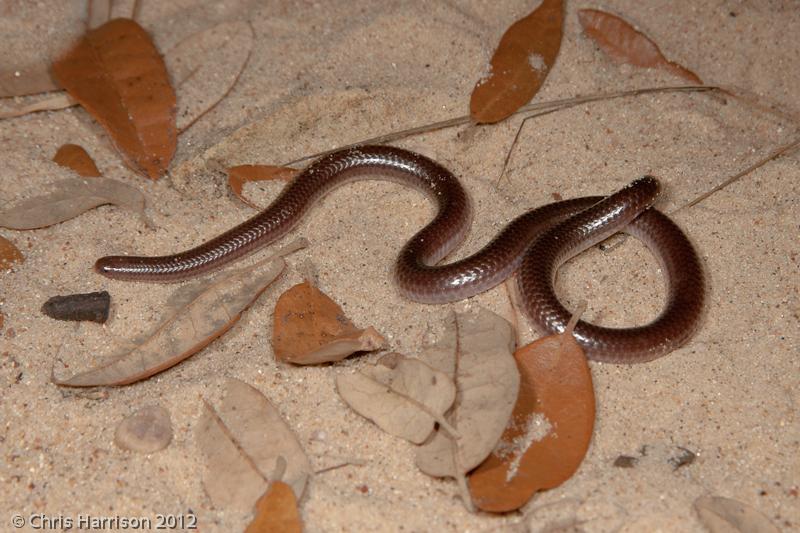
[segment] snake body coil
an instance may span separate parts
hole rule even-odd
[[[661,262],[667,282],[667,302],[661,314],[648,325],[631,328],[603,328],[580,320],[573,331],[590,358],[601,361],[630,363],[648,361],[674,350],[690,337],[699,323],[704,301],[703,275],[698,257],[685,235],[668,217],[651,207],[660,190],[657,180],[646,176],[608,197],[585,197],[550,204],[521,215],[506,226],[491,242],[474,255],[449,264],[436,265],[463,241],[471,224],[471,211],[468,196],[458,180],[446,168],[423,156],[396,147],[366,146],[334,152],[315,162],[298,175],[266,209],[245,222],[195,248],[173,255],[155,257],[107,256],[96,261],[95,271],[114,279],[163,282],[179,281],[212,271],[282,237],[297,225],[314,203],[332,189],[347,182],[379,176],[414,187],[427,194],[438,206],[436,217],[404,245],[395,264],[395,279],[402,294],[411,300],[427,303],[442,303],[460,300],[490,289],[517,271],[523,312],[540,327],[551,332],[562,332],[571,316],[556,296],[552,286],[560,264],[620,230],[641,239]]]

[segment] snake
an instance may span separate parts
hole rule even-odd
[[[196,247],[169,256],[107,256],[96,260],[95,271],[111,279],[150,282],[177,282],[212,272],[277,240],[295,228],[319,199],[338,186],[361,179],[385,179],[406,185],[425,193],[437,207],[435,217],[404,244],[394,265],[394,278],[400,294],[410,300],[428,304],[455,302],[489,290],[516,273],[519,309],[536,327],[553,334],[564,332],[572,315],[559,299],[554,287],[558,270],[565,262],[616,233],[626,233],[642,241],[659,262],[666,282],[666,300],[659,315],[649,323],[637,327],[610,328],[579,320],[571,333],[591,360],[616,363],[641,363],[666,355],[687,342],[699,326],[704,304],[704,277],[699,257],[685,233],[666,215],[652,207],[660,192],[659,180],[647,175],[606,196],[590,196],[559,201],[530,210],[508,223],[489,243],[471,256],[445,264],[438,264],[464,241],[471,227],[472,211],[469,196],[457,177],[443,166],[426,156],[396,147],[377,145],[342,149],[320,157],[289,182],[270,205],[251,218]]]

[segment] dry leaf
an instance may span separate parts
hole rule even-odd
[[[455,372],[454,380],[457,388],[456,402],[446,418],[460,437],[457,441],[440,428],[429,441],[417,450],[416,463],[424,473],[434,476],[448,476],[458,478],[479,464],[491,453],[502,434],[514,406],[519,388],[519,374],[512,354],[514,347],[514,334],[510,325],[504,318],[482,308],[478,313],[457,314],[450,325],[448,336],[457,335],[456,349],[449,354],[449,362],[441,357],[441,349],[435,348],[432,358],[424,356],[420,358],[435,367],[446,372],[450,369]],[[444,344],[452,346],[452,340],[446,339]]]
[[[337,392],[355,411],[374,422],[386,432],[418,444],[424,442],[432,432],[436,423],[448,425],[442,416],[453,404],[456,394],[455,386],[447,374],[436,370],[420,360],[408,358],[400,354],[392,353],[381,358],[375,365],[371,365],[353,374],[338,375],[336,379]]]
[[[20,67],[16,66],[12,68],[4,68],[0,70],[0,97],[21,96],[34,94],[58,90],[60,87],[53,78],[47,64],[43,63],[33,63]]]
[[[182,287],[173,294],[163,319],[153,331],[134,342],[135,347],[90,370],[75,375],[65,380],[54,379],[55,384],[76,387],[125,385],[149,377],[170,367],[198,352],[233,326],[239,319],[241,315],[284,270],[286,264],[282,258],[273,256],[252,266],[221,275],[216,279]],[[294,250],[303,244],[294,244]]]
[[[61,166],[72,169],[82,177],[100,177],[101,174],[95,163],[83,147],[73,144],[63,144],[57,151],[53,159],[54,162]]]
[[[206,491],[216,507],[229,511],[236,510],[251,511],[258,498],[264,493],[270,481],[270,475],[279,456],[287,462],[286,471],[281,477],[292,489],[298,500],[302,497],[311,466],[297,438],[276,409],[262,393],[244,382],[228,378],[225,387],[225,397],[217,411],[207,402],[195,433],[200,447],[207,459],[207,470],[203,480]]]
[[[716,496],[706,496],[695,499],[694,506],[703,524],[711,533],[779,533],[780,531],[767,517],[753,507],[732,499]]]
[[[166,170],[176,149],[176,129],[175,125],[176,99],[162,59],[146,31],[131,19],[115,19],[87,33],[71,50],[53,64],[53,73],[64,88],[106,129],[123,158],[131,168],[157,180]]]
[[[578,17],[585,33],[594,40],[603,51],[616,60],[645,68],[656,68],[668,71],[694,84],[702,84],[701,80],[697,75],[677,63],[668,60],[664,57],[659,48],[652,40],[619,17],[599,10],[589,9],[578,10]]]
[[[231,190],[242,202],[255,209],[259,209],[259,207],[248,200],[243,193],[243,186],[245,182],[272,180],[283,180],[288,181],[294,178],[299,171],[296,169],[288,167],[261,165],[241,165],[228,168],[227,171]]]
[[[177,105],[177,129],[182,132],[211,109],[228,94],[237,81],[251,53],[254,38],[251,26],[246,22],[225,22],[205,31],[193,34],[165,54],[164,61],[176,87]]]
[[[489,73],[478,81],[471,95],[470,112],[472,119],[479,123],[494,123],[502,120],[514,113],[517,109],[531,100],[543,83],[554,63],[560,47],[563,31],[563,0],[543,0],[540,6],[530,14],[511,25],[503,36],[491,60]]]
[[[144,216],[145,197],[138,189],[116,180],[104,178],[93,178],[89,180],[78,178],[69,178],[54,183],[52,192],[25,200],[5,211],[0,212],[0,226],[18,230],[37,229],[65,221],[75,217],[90,209],[101,205],[112,204],[129,209],[137,213],[147,222]]]
[[[304,365],[335,361],[339,361],[356,352],[377,350],[385,347],[386,341],[374,328],[358,329],[344,314],[343,310],[330,298],[308,282],[304,282],[293,287],[280,296],[275,308],[272,341],[275,357],[281,361]]]
[[[302,529],[302,524],[295,495],[291,488],[285,483],[281,481],[274,481],[256,504],[256,515],[247,527],[244,533],[300,533]]]
[[[141,409],[123,420],[116,429],[114,441],[120,448],[141,453],[150,454],[161,450],[167,447],[173,438],[173,430],[169,413],[164,407],[153,405]]]
[[[22,116],[33,112],[59,110],[75,105],[78,103],[64,91],[51,96],[49,95],[44,98],[22,106],[4,111],[0,111],[0,119],[12,118]]]
[[[0,272],[12,269],[15,264],[24,262],[24,256],[14,244],[10,241],[1,236],[0,237]]]
[[[591,440],[595,417],[595,400],[591,375],[584,352],[572,335],[572,329],[577,321],[577,315],[563,333],[544,337],[516,351],[515,356],[521,375],[520,393],[509,424],[491,455],[469,477],[469,485],[473,503],[482,510],[494,512],[507,512],[517,509],[526,503],[536,491],[556,487],[571,477],[582,462]]]

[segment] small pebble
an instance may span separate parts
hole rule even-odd
[[[110,294],[106,291],[53,297],[44,303],[41,309],[42,313],[54,319],[76,321],[91,321],[104,324],[108,318],[110,306]]]
[[[143,453],[153,453],[165,448],[171,441],[173,433],[169,412],[161,406],[153,405],[144,408],[123,420],[117,428],[114,441],[120,448]]]

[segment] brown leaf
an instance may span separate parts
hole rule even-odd
[[[480,79],[473,90],[470,103],[470,113],[473,120],[479,123],[494,123],[502,120],[514,113],[517,109],[531,100],[543,83],[554,63],[560,47],[563,31],[563,0],[543,0],[540,6],[530,14],[511,25],[503,36],[492,58],[488,75]]]
[[[114,440],[119,448],[146,454],[154,453],[167,447],[173,438],[173,431],[169,411],[159,405],[152,405],[141,409],[123,420],[116,429]]]
[[[421,360],[409,358],[397,353],[391,353],[381,358],[375,365],[371,365],[353,374],[343,374],[336,377],[337,392],[358,413],[374,422],[386,432],[418,444],[424,442],[432,432],[436,423],[448,426],[442,415],[453,405],[456,395],[455,386],[448,375],[432,368]]]
[[[284,270],[285,262],[282,258],[273,256],[252,266],[224,274],[213,280],[185,286],[177,290],[172,296],[163,319],[153,331],[134,342],[135,347],[94,368],[63,380],[52,378],[57,385],[77,387],[125,385],[149,377],[170,367],[198,352],[233,326],[245,311]],[[300,247],[302,242],[287,247],[290,252]]]
[[[578,17],[585,33],[594,40],[603,51],[615,60],[644,68],[656,68],[668,71],[694,84],[703,84],[701,80],[696,74],[677,63],[668,60],[664,57],[659,48],[652,40],[619,17],[603,11],[591,9],[583,9],[578,11]]]
[[[76,105],[78,103],[65,92],[60,92],[53,95],[47,95],[43,98],[39,99],[27,104],[9,109],[0,111],[0,119],[12,118],[22,116],[33,112],[59,110]]]
[[[100,177],[101,174],[95,163],[83,147],[73,144],[63,144],[57,151],[52,160],[59,165],[71,169],[83,177]]]
[[[247,22],[225,22],[205,31],[196,33],[181,42],[165,54],[164,61],[176,87],[177,105],[177,130],[182,132],[216,105],[228,94],[237,81],[250,55],[253,45],[253,29]]]
[[[281,481],[274,481],[256,504],[256,515],[247,527],[244,533],[300,533],[302,529],[302,524],[295,495],[291,488]]]
[[[304,282],[293,287],[280,296],[275,308],[272,342],[276,359],[286,362],[303,365],[339,361],[356,352],[377,350],[385,347],[386,341],[374,328],[358,329],[344,314],[343,310],[330,298],[308,282]]]
[[[547,336],[517,350],[515,356],[521,375],[520,393],[509,424],[491,455],[469,475],[469,487],[473,502],[480,509],[493,512],[507,512],[517,509],[526,503],[536,491],[556,487],[571,477],[582,462],[591,439],[595,417],[595,401],[591,375],[584,352],[572,335],[575,319],[563,334]]]
[[[442,351],[435,347],[433,359],[424,354],[420,358],[445,373],[454,372],[454,379],[457,389],[457,399],[446,418],[461,438],[457,439],[441,427],[416,453],[416,464],[426,474],[439,477],[446,476],[458,478],[479,464],[489,455],[502,434],[512,412],[519,388],[519,374],[512,354],[514,347],[514,334],[510,325],[505,319],[485,309],[481,309],[476,313],[456,314],[444,338],[445,346],[453,346],[452,336],[456,336],[455,349],[450,352],[449,361],[441,358]]]
[[[0,237],[0,272],[11,269],[16,264],[24,262],[24,256],[16,246],[10,241],[1,236]]]
[[[227,170],[231,191],[243,202],[252,208],[259,209],[259,207],[248,200],[243,193],[243,187],[246,182],[273,180],[281,180],[288,181],[294,178],[299,171],[296,169],[288,167],[261,165],[241,165],[228,168]]]
[[[145,198],[138,189],[116,180],[104,178],[93,178],[89,180],[81,178],[69,178],[54,183],[52,192],[25,200],[0,213],[0,226],[18,230],[36,229],[59,223],[77,216],[88,210],[101,205],[112,204],[129,209],[137,213],[147,222],[144,216]]]
[[[274,466],[280,456],[286,463],[285,473],[280,476],[292,489],[296,498],[301,498],[311,471],[311,466],[299,441],[273,404],[261,392],[240,380],[228,378],[225,385],[225,396],[217,411],[206,401],[203,413],[195,431],[198,444],[206,458],[207,469],[203,479],[205,489],[215,506],[228,511],[237,510],[249,512],[258,499],[265,491],[271,479]]]
[[[115,19],[87,33],[71,50],[53,64],[53,73],[64,88],[106,129],[123,158],[131,168],[156,180],[166,171],[176,148],[176,128],[175,124],[176,100],[162,59],[146,31],[131,19]]]
[[[706,496],[695,499],[694,507],[698,514],[701,521],[711,533],[779,533],[780,531],[767,517],[753,507],[732,499],[716,496]]]

